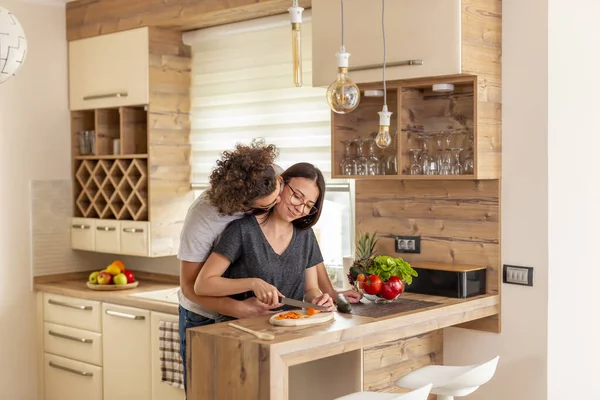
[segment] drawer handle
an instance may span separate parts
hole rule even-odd
[[[71,368],[56,364],[51,361],[49,361],[49,366],[53,368],[59,369],[75,374],[82,376],[88,377],[92,377],[94,373],[84,371],[76,370]]]
[[[144,229],[138,228],[123,228],[123,232],[130,233],[143,233],[144,231]]]
[[[118,317],[135,320],[145,320],[145,316],[141,316],[125,313],[110,310],[106,310],[106,314],[113,316]]]
[[[78,225],[74,224],[73,223],[72,228],[77,229],[90,229],[90,225]]]
[[[423,65],[423,60],[417,59],[413,60],[408,60],[396,62],[388,63],[386,64],[386,68],[401,66],[418,66]],[[384,64],[370,64],[372,65],[359,66],[349,67],[348,70],[350,72],[366,70],[382,68]]]
[[[50,336],[53,336],[70,340],[83,343],[88,343],[92,345],[93,341],[92,339],[84,338],[78,338],[73,336],[67,335],[49,330],[48,332]]]
[[[99,225],[96,229],[100,231],[115,231],[116,229],[116,227],[100,226]]]
[[[75,305],[64,302],[63,302],[50,299],[48,301],[49,304],[60,306],[77,309],[80,310],[91,310],[94,308],[91,306],[79,305]]]
[[[127,92],[115,92],[117,93],[112,93],[96,95],[87,96],[83,97],[83,100],[91,100],[100,99],[111,98],[115,97],[116,98],[125,97],[129,96]]]

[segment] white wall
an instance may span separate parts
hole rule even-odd
[[[474,400],[547,400],[547,389],[548,263],[548,135],[548,94],[547,89],[548,49],[548,0],[503,0],[503,167],[501,224],[502,263],[534,266],[534,287],[526,287],[502,284],[502,333],[498,335],[455,329],[447,329],[444,346],[444,363],[477,363],[497,355],[501,356],[497,372],[493,380],[468,398]],[[577,143],[572,140],[575,133],[572,129],[566,129],[570,142],[559,151],[564,166],[565,150]],[[572,400],[586,398],[574,396],[559,396],[555,399]],[[571,343],[572,335],[562,335],[561,340]],[[572,295],[571,290],[562,285],[563,294]],[[560,273],[560,279],[564,278],[567,273]],[[571,67],[579,68],[578,62]]]
[[[56,6],[29,3],[15,0],[3,0],[2,5],[17,16],[24,28],[28,41],[28,52],[26,60],[17,76],[0,85],[0,320],[0,377],[1,399],[32,400],[36,398],[35,296],[31,289],[32,281],[30,255],[29,183],[31,179],[65,179],[69,177],[70,166],[68,153],[69,141],[67,67],[67,49],[64,5]]]
[[[598,285],[600,274],[598,259],[600,216],[600,130],[598,126],[600,111],[600,82],[597,77],[600,70],[600,26],[598,20],[600,4],[597,0],[583,0],[572,2],[549,0],[549,140],[548,145],[549,189],[549,251],[550,269],[549,280],[548,351],[548,388],[550,400],[600,398],[598,391],[600,348],[600,336],[598,332]]]

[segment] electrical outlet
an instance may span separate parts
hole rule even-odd
[[[521,285],[529,286],[533,286],[533,268],[531,267],[518,266],[508,265],[503,265],[503,282],[505,283]]]
[[[395,236],[395,249],[396,253],[414,253],[421,254],[420,243],[420,236]]]

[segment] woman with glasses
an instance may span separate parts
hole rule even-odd
[[[321,171],[309,163],[299,163],[292,166],[281,175],[284,186],[278,203],[269,211],[257,211],[253,214],[232,222],[225,230],[199,274],[194,286],[195,294],[202,296],[230,296],[239,300],[255,297],[262,303],[272,307],[279,307],[282,296],[325,306],[334,311],[333,301],[328,293],[322,293],[319,287],[317,267],[323,264],[323,259],[312,227],[318,222],[325,197],[325,183]],[[218,321],[227,320],[228,316],[219,316]]]

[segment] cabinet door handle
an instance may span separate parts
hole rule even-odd
[[[48,332],[50,336],[53,336],[78,342],[92,344],[93,340],[92,339],[84,338],[80,338],[60,333],[49,330]]]
[[[145,320],[145,316],[141,316],[125,313],[110,310],[106,310],[106,314],[117,317],[135,320]]]
[[[143,233],[144,231],[144,229],[138,228],[123,228],[123,232],[130,233]]]
[[[69,303],[58,301],[49,298],[48,303],[50,304],[64,307],[76,309],[81,310],[86,310],[88,311],[93,309],[93,307],[92,306],[78,305],[74,305]]]
[[[115,231],[116,229],[116,227],[100,226],[99,225],[96,229],[100,231]]]
[[[401,66],[419,66],[424,64],[423,60],[416,59],[414,60],[407,60],[389,63],[386,63],[386,68]],[[382,68],[384,64],[372,64],[370,65],[349,67],[348,70],[350,72],[366,70]]]
[[[53,368],[59,369],[75,374],[82,376],[88,377],[92,377],[94,373],[84,371],[76,370],[71,368],[56,364],[51,361],[49,361],[49,366]]]
[[[87,96],[83,97],[83,100],[91,100],[109,98],[113,98],[127,97],[129,93],[125,92],[114,92],[116,93],[112,93],[104,94]]]
[[[72,228],[77,229],[90,229],[90,225],[85,225],[81,224],[81,225],[74,224],[73,223]]]

